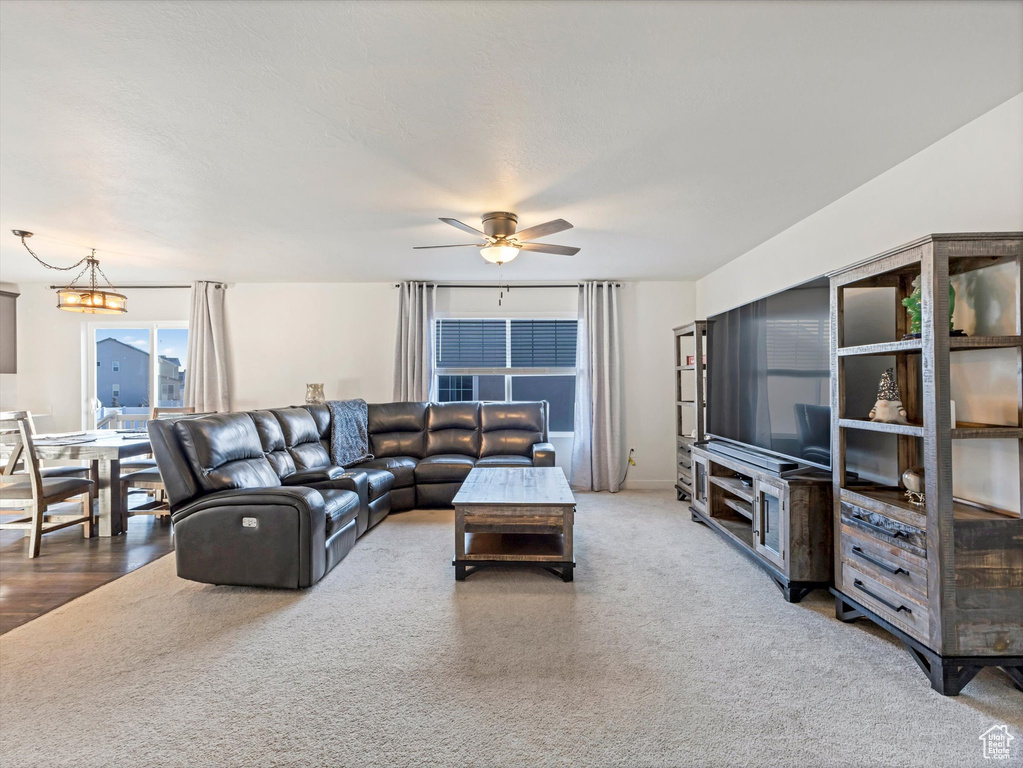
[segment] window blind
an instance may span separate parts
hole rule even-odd
[[[481,319],[438,319],[436,329],[437,357],[436,366],[440,368],[506,367],[506,324],[505,320]]]
[[[576,362],[577,320],[524,320],[512,319],[510,336],[511,352],[511,366],[515,368],[552,368],[559,367],[575,368]]]

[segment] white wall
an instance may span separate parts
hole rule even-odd
[[[253,283],[230,285],[226,300],[233,410],[279,407],[304,402],[306,383],[323,383],[327,399],[363,398],[370,402],[388,402],[392,396],[392,378],[398,294],[391,283]]]
[[[866,258],[925,234],[936,232],[1023,231],[1023,93],[972,122],[818,212],[710,274],[697,282],[697,302],[703,318]],[[1005,423],[1015,420],[1015,352],[1000,350],[956,354],[952,370],[952,392],[959,419]],[[960,441],[953,446],[954,493],[1015,512],[1020,511],[1017,447],[1015,441]],[[1008,269],[981,272],[973,285],[956,280],[961,292],[955,318],[957,326],[971,333],[1011,332],[1016,306],[1007,288],[1012,278]],[[882,466],[865,451],[863,469],[872,475],[883,474]],[[876,379],[861,384],[876,391]],[[856,306],[847,305],[847,334],[850,314]]]
[[[158,321],[188,321],[189,291],[180,289],[126,290],[129,312],[126,316],[94,316],[67,312],[56,309],[56,293],[43,283],[21,283],[17,304],[18,374],[0,376],[0,407],[30,410],[35,416],[39,431],[67,431],[81,429],[86,395],[83,385],[83,349],[88,322],[110,320],[147,322]]]
[[[636,466],[629,468],[626,488],[652,489],[671,488],[675,482],[676,442],[675,438],[673,328],[695,318],[695,285],[690,282],[640,282],[628,284],[621,294],[624,381],[623,386],[623,403],[626,449],[635,448]]]

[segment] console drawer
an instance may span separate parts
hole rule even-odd
[[[926,558],[926,532],[922,529],[844,501],[841,504],[841,522],[885,544],[893,545],[920,558]]]
[[[919,602],[897,592],[866,573],[847,561],[842,562],[842,576],[843,590],[846,594],[876,614],[923,643],[929,643],[929,619],[927,607]]]
[[[886,543],[851,525],[841,525],[841,560],[850,564],[896,592],[922,603],[926,601],[928,595],[926,559],[917,556],[897,546]]]

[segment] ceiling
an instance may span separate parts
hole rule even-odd
[[[0,4],[0,280],[61,280],[34,263],[8,229],[36,231],[32,244],[42,257],[66,264],[96,246],[105,271],[116,282],[156,282],[198,278],[246,281],[488,280],[498,273],[469,250],[413,251],[412,245],[470,242],[469,236],[436,221],[450,215],[476,226],[485,210],[515,210],[522,228],[561,216],[577,226],[546,241],[583,248],[575,258],[526,253],[504,269],[504,279],[691,279],[714,270],[1023,90],[1023,3],[1017,2],[364,2],[5,2]]]

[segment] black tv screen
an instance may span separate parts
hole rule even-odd
[[[829,470],[831,464],[829,339],[830,329],[829,284],[824,277],[709,318],[707,336],[707,432],[711,436]]]

